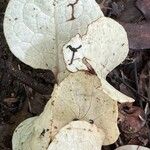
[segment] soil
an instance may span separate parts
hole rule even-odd
[[[119,139],[115,144],[103,147],[104,150],[112,150],[119,146],[129,144],[136,144],[148,147],[150,147],[150,77],[150,24],[149,22],[150,14],[148,10],[149,0],[104,0],[102,4],[101,0],[97,0],[106,16],[113,18],[124,26],[128,34],[130,50],[129,54],[125,61],[121,65],[116,68],[107,76],[107,80],[117,89],[123,93],[134,98],[135,102],[132,104],[118,104],[119,108],[119,112],[118,125],[121,133]],[[45,105],[49,99],[53,90],[54,85],[56,82],[53,73],[49,70],[34,69],[22,63],[10,52],[3,33],[3,23],[4,13],[9,0],[0,0],[0,150],[11,150],[12,148],[11,140],[14,129],[18,126],[18,124],[27,118],[38,115],[42,112]]]

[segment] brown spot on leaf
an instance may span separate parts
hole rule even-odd
[[[44,136],[45,132],[46,132],[44,128],[42,132],[40,135],[40,136]]]
[[[53,102],[52,100],[51,105],[54,106],[54,101]]]
[[[71,130],[70,126],[68,129],[67,127],[67,130]]]
[[[92,132],[92,130],[90,129],[87,131]]]
[[[74,11],[75,11],[74,7],[78,2],[80,0],[76,0],[72,5],[71,3],[67,5],[68,8],[70,5],[72,9],[71,18],[66,21],[70,21],[76,19],[74,15]]]
[[[94,120],[90,119],[89,122],[90,124],[94,124]]]

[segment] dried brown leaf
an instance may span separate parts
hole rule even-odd
[[[138,50],[143,49],[149,49],[150,47],[150,24],[148,23],[139,24],[125,23],[121,23],[124,27],[127,32],[129,43],[129,44],[130,49],[136,49],[134,50],[140,49]]]
[[[137,0],[136,3],[137,7],[140,9],[144,16],[147,20],[150,20],[150,0]]]

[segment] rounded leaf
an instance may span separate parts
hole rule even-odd
[[[63,47],[63,51],[66,65],[67,65],[67,69],[72,72],[76,72],[76,71],[84,69],[88,70],[89,69],[84,60],[86,60],[91,66],[99,76],[105,78],[107,74],[111,71],[117,66],[125,59],[127,55],[129,50],[128,46],[128,42],[127,35],[123,27],[118,23],[112,19],[106,17],[102,17],[100,18],[89,25],[86,34],[82,36],[82,35],[78,34],[73,38]],[[74,53],[74,57],[72,57],[73,55],[73,51],[75,51]]]
[[[34,0],[11,0],[9,3],[5,13],[4,24],[4,30],[5,36],[11,51],[17,57],[23,62],[35,68],[50,69],[54,72],[55,76],[59,73],[59,78],[63,79],[65,75],[66,67],[63,59],[62,46],[78,33],[82,35],[85,34],[88,25],[95,20],[104,15],[103,14],[95,0]]]
[[[100,129],[99,129],[93,124],[87,123],[89,122],[81,121],[73,121],[67,125],[60,130],[58,134],[57,134],[52,142],[49,147],[48,150],[84,150],[82,149],[91,150],[101,150],[101,148],[103,141],[105,137],[105,136],[104,132]]]
[[[62,127],[66,126],[66,125],[74,120],[82,120],[96,125],[97,127],[102,129],[105,134],[105,138],[103,144],[108,145],[113,143],[117,140],[119,135],[119,131],[117,126],[118,110],[117,102],[115,101],[108,95],[104,92],[99,78],[95,75],[90,75],[83,72],[76,72],[78,73],[73,73],[63,80],[59,85],[55,85],[54,91],[51,98],[47,104],[42,114],[33,121],[32,124],[25,124],[25,128],[23,123],[19,126],[14,133],[13,138],[13,148],[17,142],[17,147],[21,148],[21,150],[28,150],[25,148],[32,149],[41,150],[46,150],[49,144],[49,142],[53,140]],[[22,136],[27,136],[24,133],[23,128],[29,129],[25,131],[29,133],[26,141],[22,141]],[[19,150],[18,148],[14,150]],[[18,139],[14,139],[18,137]]]
[[[76,72],[79,70],[85,70],[94,69],[97,75],[100,79],[103,87],[104,92],[105,92],[111,97],[115,100],[121,102],[131,102],[135,101],[133,99],[128,97],[117,90],[110,85],[106,80],[106,75],[122,62],[126,57],[128,53],[129,49],[128,48],[128,42],[127,35],[123,27],[118,23],[112,19],[106,17],[102,17],[90,24],[87,31],[85,35],[81,36],[83,35],[78,34],[67,43],[63,48],[64,57],[66,65],[67,65],[67,69],[72,72]]]

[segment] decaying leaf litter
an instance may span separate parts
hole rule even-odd
[[[146,118],[148,118],[148,105],[145,104],[148,100],[147,96],[148,98],[147,90],[149,86],[147,81],[149,80],[148,77],[149,72],[148,67],[148,59],[149,61],[148,51],[145,50],[139,51],[141,48],[137,49],[136,50],[136,51],[133,49],[130,54],[128,59],[118,68],[114,71],[108,76],[108,80],[117,88],[128,95],[132,95],[132,96],[138,100],[135,103],[135,105],[140,106],[145,112],[146,110]],[[124,141],[125,138],[129,137],[129,135],[127,135],[127,137],[122,138],[119,144],[121,145],[121,141],[123,145],[124,144],[130,140],[130,142],[139,142],[143,144],[144,145],[148,144],[147,142],[148,136],[147,138],[146,132],[145,134],[140,136],[138,135],[134,137],[131,136],[131,139]],[[25,85],[20,84],[24,87],[21,88],[26,90],[28,91],[22,93],[28,93],[24,95],[30,96],[33,100],[33,95],[37,97],[40,97],[38,93],[36,94],[32,94],[35,93],[31,89],[24,85],[32,86],[27,84],[26,81],[20,83],[24,83]],[[21,67],[21,73],[23,69],[24,71],[25,69],[24,73],[31,76],[31,72],[33,72],[34,71],[27,67]],[[7,99],[5,100],[6,104],[1,106],[7,109],[8,107],[9,106],[14,109],[11,104],[14,102]],[[33,102],[31,99],[29,101],[28,99],[27,107],[30,107],[29,111],[33,113],[29,115],[34,115],[38,112],[33,111],[33,107],[34,105],[31,108],[30,103]],[[133,12],[132,16],[136,16],[135,17],[132,22],[139,22],[140,19],[143,18],[142,21],[144,21],[144,17],[139,16],[139,20],[138,18]],[[117,10],[112,13],[111,9],[107,9],[109,10],[108,15],[112,14],[112,17],[119,18],[118,13],[119,15],[118,11],[117,14],[114,14]],[[113,6],[121,7],[119,2],[113,2],[115,3],[110,2],[110,7],[117,8]],[[7,58],[7,52],[6,54],[4,50],[3,58],[2,56],[2,61],[4,60],[3,64],[6,62]],[[37,77],[33,77],[38,80],[45,84],[42,77],[44,76],[40,75]],[[10,93],[10,97],[8,94],[7,98],[13,98],[17,97]],[[12,63],[13,62],[14,64],[12,65],[16,65],[18,70],[20,70],[18,66],[18,60],[15,64],[13,59]],[[126,109],[132,107],[127,105],[123,108]],[[19,77],[17,81],[15,82],[17,82],[21,81]],[[124,11],[119,12],[125,14],[125,11]],[[9,78],[9,75],[7,72],[8,76],[4,76],[8,78]],[[6,111],[7,113],[10,111],[12,112],[12,110]],[[39,74],[42,74],[39,69]],[[54,79],[53,81],[51,84],[54,84]],[[12,124],[10,121],[8,125]],[[138,137],[142,137],[140,139],[136,138]],[[19,62],[19,66],[22,65]],[[12,83],[10,79],[10,84]],[[9,115],[7,116],[11,115],[13,114],[7,114]],[[127,17],[129,15],[127,14],[126,14]],[[12,74],[11,76],[10,78],[12,78]],[[5,119],[6,121],[6,117],[5,115]],[[141,133],[137,133],[135,134],[139,134]],[[142,39],[141,42],[143,42]],[[124,112],[127,113],[127,111]],[[138,43],[140,42],[139,40]],[[5,97],[5,92],[4,95]]]
[[[85,120],[87,123],[92,121],[99,131],[102,131],[104,136],[101,137],[101,132],[96,133],[102,143],[95,145],[93,140],[90,145],[95,149],[101,149],[102,145],[109,145],[115,142],[119,136],[119,132],[117,124],[118,113],[117,102],[133,102],[134,100],[119,92],[106,81],[106,75],[117,66],[126,58],[129,51],[127,35],[123,27],[114,20],[104,16],[98,4],[94,1],[87,1],[86,5],[83,5],[84,0],[77,1],[72,4],[71,1],[54,1],[45,2],[39,1],[29,2],[23,1],[18,5],[18,1],[14,0],[9,2],[8,6],[5,13],[4,22],[4,32],[7,42],[12,53],[24,62],[34,67],[32,58],[30,59],[34,52],[36,58],[36,53],[39,53],[38,60],[43,61],[44,54],[47,49],[46,45],[40,44],[42,42],[50,43],[50,47],[57,47],[46,52],[53,57],[60,58],[55,65],[55,69],[51,69],[59,83],[55,85],[54,90],[49,101],[47,103],[43,112],[39,116],[30,118],[21,123],[14,132],[12,140],[13,149],[18,150],[26,150],[33,149],[46,150],[53,145],[53,140],[60,131],[63,140],[66,131],[63,127],[73,121],[75,118],[82,122],[76,122],[84,125]],[[89,143],[84,141],[88,141],[89,139],[85,140],[92,134],[89,132],[85,132],[87,136],[83,137],[83,141],[79,143],[77,141],[67,139],[65,140],[66,146],[63,144],[58,146],[57,141],[54,147],[58,147],[63,150],[70,149],[74,144],[77,150],[82,149],[81,147],[85,146],[89,149]],[[49,26],[45,25],[39,27],[40,22],[44,17],[49,23],[49,15],[52,19],[51,25],[54,30],[54,36],[51,32],[48,39],[46,34],[40,29],[49,29]],[[82,24],[81,17],[77,15],[75,19],[74,15],[80,12],[85,22],[87,16],[83,17],[86,9],[94,14],[88,14],[88,24]],[[69,71],[68,78],[65,74],[59,75],[61,69],[66,70],[62,64],[65,63],[61,60],[61,56],[65,58],[65,62]],[[96,71],[97,77],[100,81],[93,79],[94,75],[90,78],[88,74],[84,74],[83,70],[92,70]],[[78,131],[73,127],[72,132],[68,132],[68,137],[72,137],[70,134],[77,136],[77,132],[82,130],[79,125]],[[71,24],[71,33],[64,32],[64,24],[69,27]],[[71,4],[73,10],[72,18],[68,20],[68,17],[72,11],[67,10]],[[37,46],[37,42],[32,42],[36,39],[38,39],[39,46],[42,48],[40,52]],[[45,16],[39,7],[44,9],[48,15]],[[25,13],[32,16],[28,22]],[[64,38],[60,38],[61,34],[56,31],[60,31],[62,30]],[[16,31],[16,27],[20,27],[21,34]],[[80,73],[71,73],[79,70],[83,71]],[[62,13],[60,17],[58,13],[58,8]],[[75,26],[76,23],[80,23],[81,27]],[[81,30],[87,27],[86,33]],[[45,69],[37,63],[37,66],[42,69]],[[69,68],[73,66],[76,70],[74,71]],[[55,43],[51,43],[51,39],[55,39]],[[36,18],[37,24],[32,23]],[[93,21],[97,15],[99,18]],[[28,42],[28,38],[31,38],[31,42]],[[30,10],[30,14],[26,11],[23,10]],[[70,37],[69,41],[64,39]],[[65,42],[68,45],[61,45]],[[49,66],[53,67],[50,61]],[[49,5],[49,10],[45,9]],[[72,33],[75,33],[75,39]],[[88,85],[91,80],[91,86]],[[70,146],[70,140],[73,142]],[[39,34],[43,39],[39,38]],[[59,47],[64,51],[60,51]],[[111,100],[115,102],[111,104]],[[61,81],[62,77],[65,79]],[[95,80],[97,84],[95,87]],[[17,7],[19,9],[13,9]],[[58,73],[55,73],[56,69]]]

